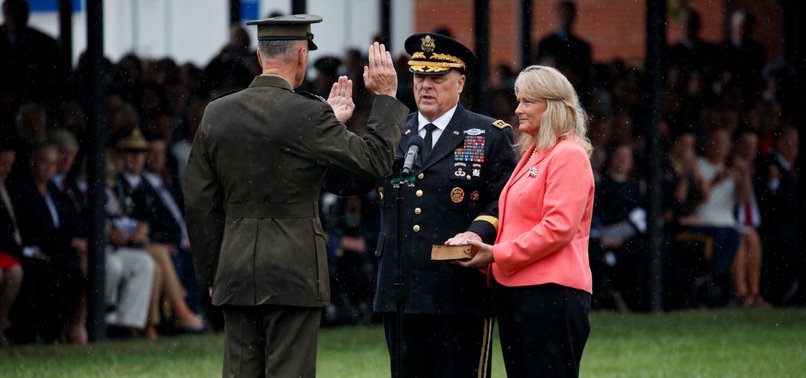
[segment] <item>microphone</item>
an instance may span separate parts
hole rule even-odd
[[[414,137],[412,141],[405,156],[403,167],[400,172],[400,177],[405,179],[412,175],[412,168],[417,156],[422,148],[423,142],[422,138],[418,137]]]

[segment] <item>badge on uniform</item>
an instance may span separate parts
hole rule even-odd
[[[464,170],[466,166],[466,163],[460,162],[455,162],[454,165],[454,176],[459,177],[464,177],[466,174]]]
[[[474,190],[470,195],[470,200],[474,201],[478,201],[480,198],[480,193],[478,190]]]
[[[481,173],[481,164],[475,163],[473,163],[472,166],[472,176],[476,177],[480,177]]]
[[[451,191],[450,193],[450,197],[452,202],[457,204],[463,201],[464,197],[464,191],[462,188],[458,187],[454,187]]]

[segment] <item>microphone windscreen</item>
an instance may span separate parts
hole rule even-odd
[[[421,150],[422,152],[423,144],[423,139],[419,137],[414,137],[416,138],[410,138],[412,139],[406,151],[410,150],[411,146],[415,146],[415,144],[418,148],[418,154]]]

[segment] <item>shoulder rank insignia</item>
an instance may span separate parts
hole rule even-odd
[[[512,128],[511,127],[511,125],[501,120],[497,120],[493,122],[492,121],[492,125],[500,129],[504,129],[508,127]]]
[[[302,91],[300,92],[296,92],[306,97],[319,100],[323,102],[327,102],[327,101],[324,97],[308,92]]]

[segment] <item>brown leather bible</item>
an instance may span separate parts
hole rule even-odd
[[[455,260],[470,259],[472,256],[471,252],[473,248],[469,245],[460,245],[456,246],[448,245],[432,245],[431,260]]]

